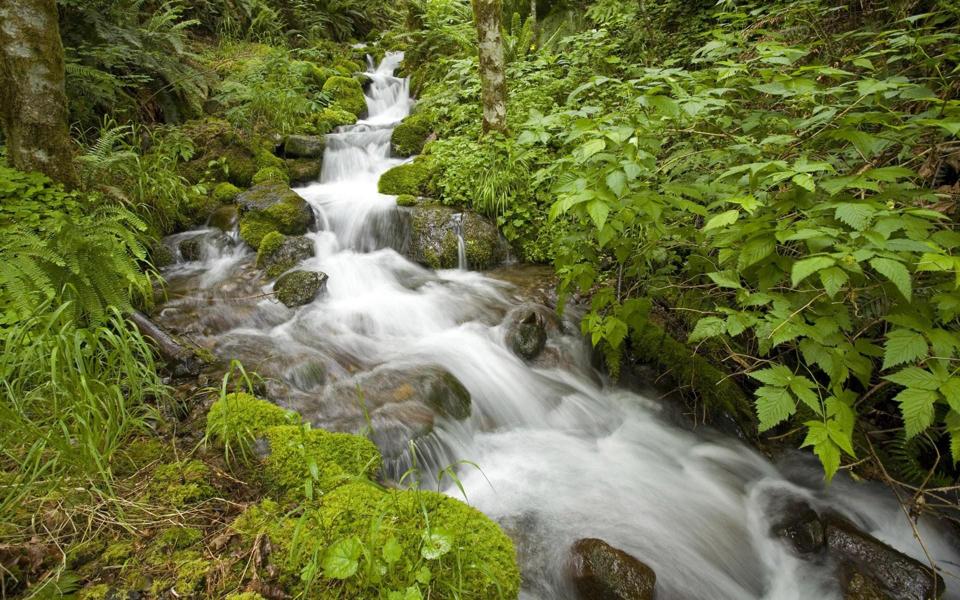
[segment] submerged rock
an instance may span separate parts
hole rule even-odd
[[[315,245],[311,240],[303,236],[286,236],[276,232],[272,232],[263,238],[258,252],[256,266],[267,273],[268,277],[277,277],[295,266],[302,261],[315,256]]]
[[[221,251],[233,245],[233,241],[226,234],[221,231],[210,231],[181,241],[178,248],[182,259],[188,262],[199,261],[209,257],[214,252]]]
[[[240,237],[253,248],[259,248],[261,242],[270,232],[277,232],[288,235],[301,235],[307,232],[314,221],[314,214],[309,204],[285,184],[273,182],[257,185],[237,197],[237,203],[241,217],[240,222]]]
[[[506,342],[511,351],[519,357],[525,360],[534,360],[544,349],[547,341],[546,320],[536,305],[524,305],[514,310],[507,318]]]
[[[288,158],[310,158],[314,159],[323,157],[326,146],[326,142],[324,136],[290,135],[284,141],[283,149],[284,155]]]
[[[418,204],[412,207],[399,208],[409,219],[409,240],[406,253],[409,259],[434,269],[445,269],[456,268],[459,263],[459,248],[458,231],[463,237],[468,268],[480,270],[494,267],[506,258],[506,248],[496,228],[491,222],[477,214],[469,211],[460,211],[444,206]]]
[[[578,592],[584,600],[653,600],[655,591],[656,575],[651,568],[631,555],[598,539],[580,539],[572,547],[571,573]]]
[[[239,220],[238,208],[234,205],[220,206],[211,216],[208,222],[210,227],[214,227],[225,232],[232,232],[236,227]]]
[[[900,600],[936,600],[945,589],[942,578],[934,574],[929,567],[889,546],[865,532],[849,521],[835,514],[820,515],[804,501],[787,501],[780,510],[784,516],[772,526],[772,533],[787,542],[798,555],[814,560],[824,554],[838,565],[838,575],[847,600],[895,599]]]
[[[278,300],[289,308],[295,308],[311,303],[317,296],[329,277],[321,272],[299,271],[292,271],[282,276],[274,285],[274,291]]]

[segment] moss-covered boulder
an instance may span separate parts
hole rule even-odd
[[[407,194],[397,196],[396,202],[398,207],[412,207],[418,205],[418,200],[415,196]]]
[[[205,180],[217,180],[225,177],[229,182],[241,187],[249,186],[254,175],[260,167],[255,144],[225,120],[210,118],[185,123],[181,130],[192,143],[195,149],[195,157],[177,167],[181,174],[193,184]]]
[[[238,208],[234,205],[226,205],[218,208],[210,217],[208,221],[209,226],[219,229],[224,232],[232,232],[237,226],[239,219]]]
[[[432,133],[433,123],[427,114],[416,114],[408,117],[395,128],[392,134],[391,141],[392,150],[395,155],[406,158],[421,153],[428,139]]]
[[[457,268],[459,264],[459,243],[458,234],[463,237],[468,267],[472,269],[489,269],[501,263],[507,257],[507,247],[496,228],[490,221],[475,213],[468,211],[461,211],[438,205],[420,203],[413,207],[400,209],[407,221],[408,239],[406,246],[406,255],[412,260],[433,269],[444,269]]]
[[[272,232],[277,232],[289,235],[301,235],[307,232],[314,220],[314,214],[308,203],[286,185],[281,183],[265,183],[254,187],[237,197],[237,202],[240,213],[240,237],[253,248],[259,248],[261,242],[266,235]]]
[[[260,439],[270,427],[285,425],[296,425],[300,423],[300,417],[294,412],[282,408],[270,402],[255,397],[246,393],[237,392],[223,396],[212,405],[207,415],[206,438],[226,449],[228,456],[238,455],[244,458],[250,458],[254,455],[253,448],[256,440]]]
[[[265,271],[268,276],[272,278],[278,277],[301,262],[315,255],[315,244],[309,239],[302,236],[285,236],[277,232],[272,232],[263,238],[258,251],[256,266]]]
[[[289,158],[322,158],[324,154],[326,146],[326,142],[324,136],[294,135],[290,135],[285,138],[283,146],[283,155]]]
[[[402,164],[389,170],[382,175],[378,183],[379,193],[398,196],[405,195],[429,197],[434,196],[435,190],[432,183],[433,175],[433,162],[428,157],[420,156],[411,162]]]
[[[290,181],[292,185],[305,185],[319,180],[322,172],[322,161],[319,159],[289,159],[285,161],[286,170],[290,175]]]
[[[301,271],[292,271],[281,276],[274,285],[274,292],[278,300],[290,309],[306,305],[314,301],[328,279],[327,275],[321,272]]]
[[[324,495],[298,518],[285,515],[277,504],[268,501],[252,507],[231,526],[246,541],[266,534],[273,544],[274,564],[282,565],[276,576],[277,584],[289,594],[303,593],[305,584],[300,575],[313,556],[325,557],[343,551],[350,575],[335,579],[320,571],[310,596],[321,599],[362,599],[378,597],[382,589],[407,589],[413,583],[421,597],[442,600],[462,598],[514,600],[518,597],[520,578],[513,544],[498,526],[477,510],[451,497],[434,492],[418,490],[384,490],[363,482],[346,484]],[[414,582],[409,578],[411,570],[430,573]],[[365,544],[370,544],[370,552],[362,552]],[[379,573],[375,578],[367,573]]]
[[[274,167],[267,167],[258,171],[254,176],[252,181],[253,185],[258,185],[268,183],[279,183],[289,186],[290,182],[290,177],[282,168]]]
[[[223,182],[218,184],[213,191],[213,199],[220,204],[228,204],[234,202],[237,197],[243,191],[229,182]]]
[[[338,127],[355,124],[358,119],[357,115],[335,105],[323,110],[315,114],[312,119],[313,128],[313,132],[318,135],[324,135],[333,131]]]
[[[330,78],[324,83],[323,90],[334,102],[334,104],[358,117],[362,116],[367,110],[366,100],[360,83],[352,77],[346,76],[335,76]]]

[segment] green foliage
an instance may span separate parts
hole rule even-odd
[[[361,115],[366,112],[367,108],[365,97],[360,83],[352,77],[338,76],[328,78],[323,85],[323,91],[331,100],[334,104],[343,110],[359,117]]]
[[[593,300],[583,329],[615,364],[629,334],[645,327],[634,300],[652,295],[704,315],[685,326],[691,344],[716,339],[749,365],[761,431],[794,418],[802,422],[807,434],[803,444],[819,455],[830,478],[845,456],[856,458],[855,430],[901,425],[907,437],[928,434],[949,451],[960,449],[960,413],[953,394],[958,310],[957,271],[953,256],[960,242],[920,173],[924,154],[955,135],[960,112],[939,67],[957,60],[958,31],[945,14],[930,12],[871,31],[871,22],[857,21],[850,33],[832,34],[833,44],[799,45],[791,27],[763,28],[764,10],[781,10],[777,22],[803,22],[802,14],[821,5],[811,0],[783,14],[783,7],[713,15],[721,25],[714,38],[691,57],[696,69],[622,64],[623,46],[602,31],[568,41],[585,48],[582,57],[608,55],[606,74],[589,78],[566,99],[567,109],[531,111],[518,140],[557,155],[533,176],[557,194],[550,216],[569,230],[556,257],[562,293],[590,292]],[[887,382],[903,389],[891,400],[875,391]]]

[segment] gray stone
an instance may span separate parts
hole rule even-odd
[[[312,240],[303,236],[284,236],[280,245],[267,247],[269,245],[264,243],[257,257],[257,267],[265,271],[269,277],[278,277],[304,260],[315,256],[315,246]]]
[[[455,268],[459,265],[458,230],[464,240],[468,268],[478,270],[493,268],[501,263],[507,256],[507,246],[493,223],[476,213],[469,211],[461,211],[442,206],[419,203],[415,206],[398,208],[406,220],[407,240],[403,253],[412,260],[433,269],[446,269]]]
[[[274,291],[278,300],[288,307],[293,308],[305,305],[313,302],[328,279],[327,275],[321,272],[299,271],[292,271],[282,276],[274,285]]]
[[[284,155],[289,158],[322,158],[324,154],[326,146],[326,142],[324,136],[290,135],[285,139],[283,149]]]

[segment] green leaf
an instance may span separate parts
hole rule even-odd
[[[952,410],[960,413],[960,377],[950,377],[939,389],[939,390],[946,400]]]
[[[618,197],[622,197],[627,189],[627,176],[625,172],[619,169],[607,175],[606,182],[608,186]]]
[[[333,579],[348,579],[356,573],[359,565],[359,559],[362,553],[362,542],[355,536],[335,543],[326,550],[322,564],[325,577]]]
[[[421,556],[427,560],[435,560],[446,554],[451,550],[453,542],[453,537],[448,532],[438,529],[423,533],[423,543],[421,547]]]
[[[738,275],[735,271],[729,270],[727,271],[707,273],[707,276],[717,285],[722,288],[739,289],[743,289]]]
[[[915,388],[928,391],[934,391],[938,389],[942,383],[939,378],[929,371],[916,367],[908,367],[892,375],[883,377],[887,380],[907,388]]]
[[[429,585],[432,578],[432,574],[428,566],[424,565],[417,571],[416,576],[416,580],[420,583],[424,585]]]
[[[808,427],[808,433],[801,447],[812,447],[814,452],[820,460],[824,468],[825,476],[828,481],[834,477],[840,465],[841,454],[839,446],[831,439],[829,430],[824,422],[820,421],[810,421],[804,424]]]
[[[790,391],[802,402],[818,415],[823,414],[820,398],[814,390],[816,386],[814,383],[804,376],[794,376],[790,382],[789,387]]]
[[[795,262],[792,268],[791,278],[793,287],[797,286],[805,279],[809,276],[819,271],[833,266],[836,262],[834,258],[823,256],[818,256],[805,259]]]
[[[712,337],[722,335],[726,330],[726,325],[724,319],[713,316],[701,318],[688,337],[688,342],[697,342]]]
[[[423,600],[422,594],[417,586],[411,586],[407,588],[405,593],[402,600]],[[419,571],[418,573],[418,579],[419,577]],[[427,571],[429,574],[429,569]]]
[[[950,448],[954,464],[960,461],[960,413],[954,410],[950,410],[945,417],[945,422],[950,438]]]
[[[402,547],[397,540],[396,537],[390,537],[383,546],[382,553],[384,560],[387,564],[393,564],[400,560],[402,556]]]
[[[924,337],[919,333],[905,329],[896,329],[887,334],[887,338],[884,348],[884,359],[882,369],[887,369],[901,364],[913,362],[928,356],[928,346]]]
[[[901,262],[890,259],[878,257],[870,260],[870,265],[879,273],[885,277],[894,284],[903,296],[909,301],[912,299],[912,285],[911,276],[908,270]]]
[[[849,277],[845,271],[838,267],[830,267],[819,272],[820,278],[826,292],[831,299],[837,295],[848,281]]]
[[[812,176],[806,173],[800,173],[792,177],[792,182],[801,187],[811,192],[815,192],[816,188],[816,184]]]
[[[789,392],[784,388],[769,386],[765,386],[758,389],[756,393],[756,408],[759,421],[759,431],[764,432],[778,425],[786,420],[796,412],[796,405]]]
[[[590,216],[598,230],[603,229],[603,227],[609,214],[609,208],[607,204],[601,200],[592,200],[587,206],[587,210]]]
[[[795,375],[787,366],[777,364],[773,367],[752,372],[747,374],[752,378],[766,385],[780,387],[787,387]]]
[[[924,431],[932,424],[934,416],[934,405],[939,395],[935,392],[913,388],[909,388],[900,392],[894,399],[899,403],[904,422],[906,435],[908,439],[913,437]]]
[[[739,219],[740,211],[736,209],[729,210],[712,217],[705,225],[701,231],[708,231],[734,224]]]
[[[776,246],[774,238],[769,235],[762,235],[752,239],[745,244],[740,251],[738,266],[739,270],[744,270],[753,265],[761,261],[774,253]]]
[[[858,231],[863,231],[870,225],[876,210],[869,206],[864,204],[850,203],[845,203],[838,206],[835,210],[835,218]]]

